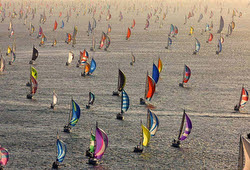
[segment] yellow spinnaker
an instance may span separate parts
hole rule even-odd
[[[31,67],[31,74],[36,80],[37,78],[37,70],[33,67]]]
[[[9,45],[8,48],[7,53],[10,54],[11,53],[11,49]]]
[[[150,134],[149,130],[143,125],[141,125],[143,132],[143,146],[147,146],[150,140],[151,135]]]
[[[162,70],[162,62],[160,58],[158,60],[158,68],[160,74]]]
[[[189,34],[192,35],[194,31],[194,28],[192,27],[190,27],[190,31]]]

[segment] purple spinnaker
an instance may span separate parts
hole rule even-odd
[[[190,119],[187,114],[185,114],[186,122],[186,127],[184,132],[180,138],[178,139],[182,141],[186,139],[187,137],[191,132],[192,127],[192,123]]]
[[[95,133],[96,139],[96,146],[94,156],[95,154],[95,158],[100,159],[101,159],[101,158],[103,155],[108,146],[108,138],[105,132],[101,129],[97,127],[96,130],[96,135]]]

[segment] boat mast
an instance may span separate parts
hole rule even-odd
[[[123,106],[123,93],[122,91],[121,100],[121,114],[123,114],[122,108]]]
[[[179,132],[178,139],[177,138],[178,142],[181,135],[183,129],[185,117],[185,110],[184,110],[181,124]]]
[[[140,143],[139,144],[141,147],[142,149],[143,145],[143,129],[141,127],[140,139]],[[142,125],[142,121],[140,121],[140,125]]]
[[[72,107],[73,97],[71,98],[70,109],[68,121],[68,126],[70,124],[71,114],[72,116],[71,111],[72,113]]]
[[[119,87],[121,83],[120,80],[121,79],[120,76],[120,69],[118,69],[118,78],[117,91],[119,91]]]
[[[150,110],[148,108],[147,113],[147,129],[150,130]]]

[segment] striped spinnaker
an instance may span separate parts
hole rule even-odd
[[[192,123],[190,119],[186,113],[185,112],[186,123],[186,127],[184,132],[180,138],[178,139],[182,141],[186,139],[189,134],[191,133],[192,127]]]
[[[101,129],[97,127],[96,128],[96,134],[95,132],[96,144],[95,152],[94,154],[95,158],[100,159],[101,159],[104,153],[108,146],[108,138],[106,133]]]
[[[130,104],[129,99],[129,97],[125,91],[126,90],[122,90],[122,95],[121,99],[122,97],[121,106],[121,110],[122,112],[126,112],[128,109]]]

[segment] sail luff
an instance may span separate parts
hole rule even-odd
[[[145,94],[144,98],[146,99],[147,94],[149,86],[148,83],[148,70],[146,76],[145,89]]]
[[[242,170],[243,168],[243,159],[244,155],[243,151],[242,136],[240,135],[239,149],[238,164],[238,170]]]
[[[239,101],[239,105],[238,105],[240,109],[242,98],[242,96],[244,88],[242,85],[242,88],[241,93]]]

